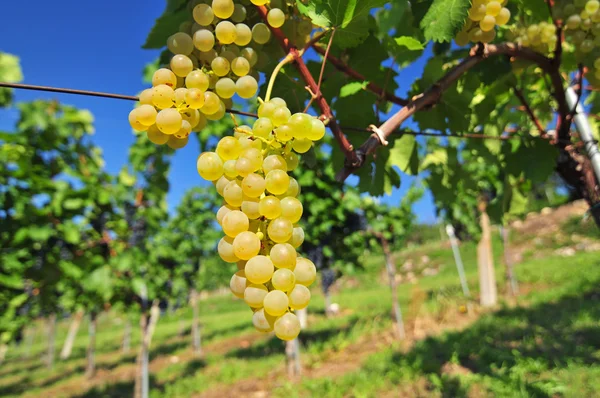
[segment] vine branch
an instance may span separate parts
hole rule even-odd
[[[542,136],[546,136],[546,132],[538,118],[534,114],[532,109],[526,99],[521,90],[515,86],[513,86],[513,91],[523,106],[525,110],[531,120],[539,131]]]

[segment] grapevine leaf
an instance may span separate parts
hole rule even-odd
[[[427,40],[431,40],[439,42],[450,42],[454,37],[462,28],[467,17],[468,11],[470,4],[470,0],[434,0],[431,6],[421,21],[420,26],[423,30]]]
[[[390,149],[389,164],[391,166],[397,166],[402,171],[410,175],[418,174],[418,145],[415,136],[406,134],[401,137],[402,138],[394,140],[394,146]]]
[[[418,50],[423,50],[424,48],[422,44],[419,41],[412,37],[406,36],[400,36],[402,37],[395,38],[394,41],[395,41],[397,45],[405,47],[409,50],[413,51]]]
[[[164,47],[168,37],[178,30],[180,24],[189,18],[189,12],[185,1],[181,0],[168,0],[167,6],[165,12],[157,20],[154,26],[150,32],[143,47],[146,49],[159,49]]]
[[[365,81],[363,82],[352,82],[345,85],[341,88],[339,96],[342,98],[355,94],[360,91],[364,89],[365,89],[369,82]]]
[[[426,155],[420,167],[420,170],[425,170],[431,165],[446,165],[448,162],[448,154],[447,150],[443,148],[440,148],[429,154]]]

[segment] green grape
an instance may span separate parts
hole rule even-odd
[[[177,82],[177,76],[170,70],[165,68],[161,68],[156,71],[153,75],[152,79],[152,83],[153,87],[161,85],[166,85],[172,88],[176,86]]]
[[[274,273],[272,277],[272,284],[275,289],[287,292],[293,289],[295,284],[295,276],[293,272],[289,269],[285,268],[280,268],[282,269],[277,269]]]
[[[232,0],[212,0],[212,9],[215,16],[221,19],[226,19],[232,16],[235,8]]]
[[[588,53],[592,51],[594,48],[594,42],[591,40],[587,39],[583,41],[580,46],[580,50],[584,53]]]
[[[277,108],[277,106],[276,105],[271,103],[272,102],[264,102],[259,106],[258,110],[258,114],[259,118],[264,118],[271,119],[274,112]]]
[[[580,26],[581,22],[581,17],[578,15],[572,15],[567,19],[566,24],[567,28],[570,29],[574,30],[578,28]]]
[[[169,109],[164,109],[158,112],[156,119],[156,125],[161,132],[165,134],[170,135],[174,134],[179,131],[183,119],[181,115],[177,110],[172,108],[167,108]]]
[[[172,135],[168,137],[170,138],[167,142],[167,146],[168,146],[172,149],[176,149],[174,150],[180,149],[186,146],[189,140],[189,137],[184,137],[186,138],[180,139],[178,138],[173,135]]]
[[[188,89],[181,87],[174,90],[175,94],[173,102],[174,102],[175,107],[180,107],[185,101],[185,95]]]
[[[188,106],[193,109],[197,110],[203,108],[205,101],[205,93],[200,90],[201,89],[193,88],[186,91],[185,96],[185,101]]]
[[[464,31],[460,31],[455,38],[455,41],[457,45],[462,47],[463,46],[467,45],[469,41],[469,37],[467,32]]]
[[[487,32],[495,28],[496,21],[494,17],[490,15],[486,15],[480,22],[479,24],[480,28],[483,32]]]
[[[188,75],[193,69],[193,64],[191,60],[187,55],[177,54],[171,59],[170,63],[170,67],[173,72],[176,76],[180,77],[184,77]]]
[[[293,223],[295,223],[299,221],[302,215],[303,211],[303,207],[300,201],[294,197],[286,197],[280,201],[280,204],[282,212],[281,216],[289,220]]]
[[[305,138],[307,138],[312,141],[317,141],[323,138],[325,134],[325,127],[324,123],[320,120],[314,117],[311,121],[312,128]]]
[[[254,148],[246,148],[248,149],[244,149],[240,155],[240,157],[244,157],[250,160],[253,168],[252,172],[258,171],[261,168],[263,160],[262,154],[261,150]]]
[[[192,128],[192,129],[197,127],[200,124],[201,118],[199,111],[194,109],[188,109],[181,112],[181,113],[183,120],[188,122]]]
[[[246,17],[247,14],[246,9],[242,4],[235,4],[233,13],[230,18],[233,22],[239,23],[245,21]]]
[[[235,256],[233,248],[233,238],[226,236],[219,241],[218,248],[218,253],[222,260],[229,263],[235,263],[240,260]]]
[[[287,103],[283,99],[278,97],[273,97],[275,98],[271,98],[269,102],[273,104],[277,107],[287,107]]]
[[[148,127],[147,133],[148,139],[153,143],[157,145],[161,145],[165,144],[168,140],[169,139],[169,135],[167,135],[161,132],[155,125]]]
[[[264,138],[267,138],[271,133],[273,129],[273,125],[270,119],[266,118],[259,117],[255,122],[253,125],[253,131],[254,135]]]
[[[258,59],[258,55],[256,51],[253,48],[249,47],[245,47],[245,48],[241,50],[240,55],[246,59],[247,59],[250,65],[250,67],[253,67],[256,63]]]
[[[299,162],[299,157],[296,153],[292,152],[288,152],[290,153],[285,153],[283,156],[286,162],[287,167],[287,171],[293,171],[298,166]],[[297,183],[295,179],[291,178],[290,183],[292,180]],[[292,195],[295,196],[297,195]]]
[[[475,5],[469,9],[469,15],[468,13],[469,19],[470,19],[474,21],[481,21],[486,15],[486,6],[483,4],[479,4],[481,5],[475,6]]]
[[[256,171],[254,166],[251,161],[248,158],[244,157],[240,157],[236,162],[236,171],[240,176],[245,177],[251,173],[255,171]]]
[[[247,215],[250,220],[255,220],[261,216],[259,209],[259,199],[250,197],[244,196],[243,201],[241,206],[241,210]]]
[[[193,38],[193,43],[196,49],[202,52],[207,52],[213,49],[215,43],[215,39],[214,34],[210,31],[206,29],[200,29],[194,33]]]
[[[271,33],[269,27],[263,23],[258,23],[253,26],[252,31],[252,37],[254,41],[258,44],[263,44],[267,43],[270,39],[270,37]]]
[[[250,66],[249,61],[242,57],[235,57],[231,62],[231,69],[235,75],[240,76],[244,76],[248,74],[250,70]]]
[[[310,301],[311,296],[310,291],[305,285],[296,284],[290,292],[288,293],[289,305],[292,309],[297,310],[302,309],[307,307]]]
[[[220,103],[219,97],[214,93],[210,91],[204,92],[204,104],[200,110],[203,114],[208,115],[216,113],[219,109]]]
[[[282,217],[278,217],[270,222],[267,231],[268,235],[271,240],[277,243],[284,243],[288,241],[292,237],[293,231],[293,226],[291,222],[287,219]]]
[[[281,215],[281,211],[280,200],[273,196],[266,196],[259,200],[259,208],[260,214],[268,219],[275,219]]]
[[[297,255],[295,248],[291,244],[287,243],[277,243],[271,248],[270,253],[270,257],[275,267],[279,268],[283,268],[292,270],[296,267]]]
[[[193,25],[195,23],[192,21],[183,21],[179,26],[179,31],[185,33],[190,33]]]
[[[252,39],[252,32],[250,28],[246,24],[242,23],[235,24],[235,32],[236,36],[234,40],[235,44],[239,46],[244,46],[250,43]]]
[[[266,184],[265,179],[261,176],[254,173],[250,173],[243,179],[242,183],[242,187],[243,193],[249,197],[253,198],[257,198],[264,193],[265,188]]]
[[[154,106],[145,104],[141,105],[137,108],[137,118],[139,122],[145,126],[150,126],[154,125],[156,121],[157,111]]]
[[[248,231],[249,224],[249,220],[247,216],[242,212],[238,210],[233,210],[225,215],[222,221],[222,225],[224,233],[228,236],[234,238],[242,232]],[[224,192],[224,196],[227,197],[227,189],[231,187],[237,186],[239,189],[239,185],[237,185],[237,181],[230,181],[226,186]],[[238,206],[233,204],[228,202],[231,206]],[[240,203],[241,206],[241,200]]]
[[[597,0],[588,0],[585,5],[585,11],[586,11],[591,15],[595,14],[599,9],[600,7],[600,2]]]
[[[169,51],[174,54],[182,54],[188,56],[193,52],[194,46],[192,39],[187,33],[178,32],[170,36],[167,40],[167,47]]]
[[[198,60],[202,62],[202,63],[206,65],[210,65],[214,59],[218,56],[216,50],[212,49],[206,52],[199,51],[197,54]]]
[[[236,170],[236,160],[229,160],[225,162],[224,163],[224,175],[231,179],[235,178],[238,176],[238,172]]]
[[[250,307],[255,308],[262,308],[264,297],[268,294],[268,289],[264,285],[260,284],[251,284],[245,289],[244,296],[244,300]]]
[[[242,149],[241,145],[238,140],[230,136],[226,136],[221,139],[218,143],[216,148],[216,152],[223,161],[233,160],[238,158],[240,153]]]
[[[256,79],[253,77],[248,75],[239,78],[236,82],[236,91],[238,95],[242,98],[247,99],[253,97],[256,93],[258,89],[258,85]]]
[[[192,71],[186,76],[185,81],[185,86],[188,88],[196,88],[203,92],[208,90],[208,75],[200,70],[197,69]]]
[[[152,101],[153,89],[149,88],[142,91],[139,96],[139,101],[141,105],[145,104],[152,105]]]
[[[248,135],[245,135],[238,138],[238,139],[243,149],[251,148],[255,148],[260,150],[262,149],[262,145],[260,140],[255,139],[255,138]],[[251,129],[249,128],[250,131],[246,134],[251,134]]]
[[[248,260],[245,266],[245,273],[248,280],[253,283],[260,284],[268,282],[271,278],[274,271],[274,266],[271,260],[267,257],[263,255],[258,255]]]
[[[207,26],[210,25],[214,18],[214,14],[212,9],[209,5],[205,4],[199,4],[194,7],[193,12],[193,18],[196,23],[203,26]]]
[[[291,116],[291,112],[290,111],[286,106],[282,106],[275,109],[273,113],[271,118],[273,123],[276,127],[278,127],[287,123]]]
[[[223,118],[226,112],[225,104],[221,101],[219,101],[219,106],[218,111],[212,114],[206,115],[207,120],[212,120],[214,121],[219,120]]]
[[[238,234],[235,238],[233,242],[234,252],[237,257],[242,260],[249,260],[258,254],[260,250],[261,246],[261,242],[259,238],[254,232],[245,231]],[[248,217],[243,213],[246,218]]]
[[[294,269],[294,273],[296,278],[296,283],[302,285],[309,287],[316,279],[316,268],[313,262],[308,259],[300,257],[296,261],[296,265]]]
[[[222,226],[222,221],[225,215],[234,210],[237,210],[237,208],[226,204],[226,205],[221,206],[217,212],[216,217],[218,224]]]
[[[198,157],[197,164],[197,169],[200,176],[206,180],[211,181],[215,181],[219,179],[223,174],[223,163],[220,157],[214,152],[204,152]]]
[[[179,139],[184,139],[188,137],[192,130],[192,128],[191,124],[187,121],[186,120],[182,120],[181,127],[178,132],[175,133],[174,136]]]
[[[286,142],[292,139],[294,135],[294,132],[290,126],[286,124],[279,126],[275,131],[276,136],[279,141]]]
[[[496,1],[490,1],[486,6],[486,14],[495,17],[498,15],[502,7],[500,2]]]
[[[231,181],[227,177],[223,175],[216,181],[215,186],[216,189],[218,194],[219,194],[222,198],[224,194],[224,190],[225,186]]]
[[[303,113],[296,113],[289,118],[288,124],[292,129],[294,133],[294,138],[306,138],[312,131],[312,123],[313,117],[307,114]]]
[[[262,164],[262,168],[265,175],[267,175],[270,171],[275,170],[280,170],[287,171],[287,164],[285,160],[282,156],[278,155],[268,155],[264,160]]]
[[[274,324],[277,318],[265,313],[264,308],[262,308],[254,312],[252,319],[253,325],[257,331],[265,333],[272,332],[274,329]]]
[[[273,8],[268,12],[267,17],[268,24],[275,28],[279,28],[280,27],[284,24],[285,20],[285,16],[284,12],[280,9],[276,8]]]
[[[243,192],[239,181],[233,180],[224,188],[224,198],[227,203],[233,206],[240,207],[243,201]]]
[[[275,333],[278,338],[282,340],[289,341],[293,340],[299,335],[301,327],[297,316],[291,313],[286,313],[275,321],[274,328]]]
[[[293,229],[293,233],[291,238],[288,242],[295,248],[297,248],[301,246],[304,240],[304,232],[302,228],[300,227],[296,227]]]
[[[236,40],[237,34],[236,26],[228,21],[222,21],[217,24],[215,31],[215,35],[221,44],[231,44]]]
[[[502,8],[496,17],[496,24],[499,26],[504,26],[509,21],[511,14],[508,8]]]
[[[289,304],[289,300],[287,295],[282,291],[278,290],[275,290],[268,292],[263,301],[264,310],[268,314],[274,316],[280,316],[286,313],[288,309]]]
[[[229,78],[221,78],[217,83],[215,89],[216,93],[222,98],[232,98],[235,93],[236,86],[234,82]]]
[[[232,277],[230,281],[230,290],[236,297],[240,298],[244,298],[244,294],[245,290],[249,285],[249,283],[246,278],[243,270],[238,270]]]
[[[292,146],[293,150],[299,153],[305,153],[311,148],[312,144],[311,140],[304,138],[300,138],[302,139],[294,139],[292,142]]]
[[[224,50],[218,55],[220,56],[226,59],[227,59],[227,61],[231,63],[235,57],[235,56],[234,52],[226,50]]]
[[[267,174],[265,178],[266,184],[266,190],[275,195],[279,195],[284,193],[286,191],[289,184],[289,175],[284,171],[275,169],[271,171]]]
[[[219,77],[224,76],[228,74],[230,70],[230,64],[228,60],[226,58],[220,56],[216,58],[211,62],[211,66],[214,73]]]
[[[172,108],[175,98],[175,93],[172,87],[163,84],[153,87],[152,100],[153,105],[160,109]]]

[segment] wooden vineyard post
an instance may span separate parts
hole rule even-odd
[[[72,352],[73,345],[78,331],[82,320],[84,315],[84,310],[79,310],[74,314],[69,328],[68,333],[62,348],[60,355],[60,360],[65,360],[69,358]]]
[[[481,239],[478,245],[477,250],[478,265],[480,288],[480,303],[482,307],[490,307],[497,304],[497,290],[491,244],[491,223],[486,211],[487,206],[487,202],[483,199],[479,201],[478,208],[480,212],[480,223],[482,234]]]
[[[453,254],[458,273],[464,297],[467,301],[467,309],[469,312],[472,310],[471,305],[471,300],[470,291],[468,285],[460,252],[458,245],[458,243],[453,226],[449,224],[446,227],[446,232],[449,238],[453,252]]]

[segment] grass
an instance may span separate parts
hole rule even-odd
[[[578,252],[573,258],[556,256],[553,244],[517,266],[516,271],[524,293],[516,304],[510,299],[503,301],[497,311],[483,313],[479,316],[459,314],[458,307],[467,302],[462,296],[451,249],[441,241],[409,248],[395,255],[398,268],[410,261],[417,276],[425,269],[437,269],[437,275],[420,278],[417,284],[404,283],[399,286],[399,299],[407,326],[414,326],[415,317],[430,322],[420,328],[435,329],[436,334],[410,343],[398,344],[391,340],[390,294],[384,274],[382,257],[375,252],[364,257],[365,274],[340,280],[331,298],[341,306],[341,314],[332,318],[325,318],[323,298],[316,287],[309,309],[309,328],[301,334],[304,379],[295,382],[289,381],[285,373],[284,344],[271,336],[258,334],[251,326],[251,313],[242,302],[225,295],[201,300],[202,343],[206,354],[202,359],[192,356],[189,334],[192,309],[184,308],[160,318],[151,349],[151,397],[187,397],[195,394],[248,396],[257,391],[270,391],[274,396],[367,397],[394,396],[452,396],[487,397],[542,396],[589,397],[600,391],[600,261],[595,253]],[[6,362],[0,369],[0,396],[44,396],[109,397],[130,396],[133,388],[132,374],[136,350],[122,355],[120,348],[125,318],[119,314],[106,313],[99,320],[97,342],[98,374],[95,381],[84,380],[87,323],[83,321],[70,360],[57,360],[53,369],[47,369],[41,361],[46,345],[41,322],[32,326],[37,334],[28,359],[23,359],[24,347],[10,347]],[[477,296],[476,244],[464,243],[460,249],[472,295]],[[495,235],[493,244],[498,284],[502,295],[504,282],[500,240]],[[69,323],[60,321],[57,330],[57,354],[65,337]],[[133,321],[132,347],[137,347],[140,337]],[[420,307],[410,302],[421,293],[425,301]],[[512,237],[520,242],[533,237]],[[443,331],[457,323],[463,327]]]

